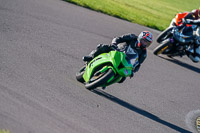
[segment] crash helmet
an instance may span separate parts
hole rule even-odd
[[[195,19],[199,19],[200,17],[200,8],[198,9],[192,10],[191,12]]]
[[[142,48],[146,48],[150,46],[153,41],[153,36],[151,32],[147,31],[142,31],[139,35],[137,39],[138,45],[138,47]]]

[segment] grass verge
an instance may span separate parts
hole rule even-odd
[[[199,8],[200,4],[199,0],[189,0],[191,1],[185,0],[64,0],[64,1],[76,4],[87,8],[107,14],[116,17],[135,23],[149,27],[154,29],[161,30],[161,31],[168,27],[170,22],[172,18],[174,18],[175,14],[179,12],[190,11],[194,9]]]

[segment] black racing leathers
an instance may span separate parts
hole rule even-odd
[[[129,46],[129,45],[134,49],[137,51],[139,58],[139,64],[142,64],[146,58],[147,56],[147,52],[145,48],[139,47],[138,48],[137,36],[134,34],[127,34],[123,35],[119,37],[117,37],[112,40],[112,44],[115,45],[117,45],[120,50],[126,50],[127,46]]]
[[[142,64],[146,58],[147,57],[147,53],[146,49],[141,47],[142,46],[138,47],[137,44],[138,46],[137,37],[135,34],[125,34],[127,35],[123,35],[119,37],[114,38],[112,41],[112,45],[113,45],[117,46],[120,51],[126,51],[126,49],[127,49],[129,45],[134,49],[137,51],[139,58],[139,64],[136,69],[135,67],[134,73],[135,71],[136,73],[139,69],[141,63]],[[111,51],[112,49],[110,45],[103,44],[99,44],[96,49],[97,50],[94,50],[88,55],[93,58],[103,53],[106,53]]]
[[[200,26],[200,18],[199,17],[194,15],[195,14],[189,13],[188,15],[183,18],[183,21],[187,23],[188,24],[195,24],[199,26]]]
[[[190,50],[187,50],[185,51],[187,56],[194,62],[197,63],[200,61],[200,39],[199,39],[200,37],[198,36],[197,35],[194,39],[193,47],[192,45]],[[186,24],[194,24],[200,26],[200,18],[197,16],[195,16],[191,13],[189,13],[184,19],[183,17],[183,22]],[[190,30],[194,30],[190,27],[188,27],[192,29]]]
[[[140,67],[140,64],[142,64],[146,58],[147,57],[147,53],[146,48],[138,47],[137,37],[138,38],[135,34],[125,34],[127,35],[123,35],[119,37],[117,37],[112,40],[112,44],[111,45],[103,44],[99,44],[96,49],[92,51],[89,55],[89,56],[93,58],[103,53],[107,53],[111,51],[112,49],[113,51],[112,45],[117,46],[120,51],[126,51],[129,45],[134,49],[137,51],[139,57],[138,62],[139,60],[139,65],[134,69],[131,78],[134,74],[134,73],[138,71]],[[126,78],[125,77],[118,83],[122,83]]]

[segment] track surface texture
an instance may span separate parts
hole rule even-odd
[[[138,34],[144,30],[152,31],[154,38],[161,32],[99,13],[59,0],[0,0],[0,130],[6,129],[13,133],[162,133],[191,132],[191,130],[186,123],[186,117],[188,113],[199,109],[200,93],[200,63],[195,64],[186,57],[173,59],[167,58],[166,56],[158,57],[152,54],[153,49],[158,45],[155,41],[152,46],[148,48],[148,56],[146,60],[142,65],[140,71],[136,73],[133,79],[128,79],[122,84],[115,84],[110,86],[105,90],[98,88],[93,92],[86,89],[83,85],[76,81],[75,74],[83,64],[82,56],[89,54],[91,50],[95,49],[97,44],[102,43],[110,43],[113,37],[128,33],[133,33]]]

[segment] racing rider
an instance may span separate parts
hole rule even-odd
[[[142,31],[139,35],[139,36],[134,35],[136,34],[127,34],[117,37],[115,37],[110,45],[102,44],[97,45],[97,46],[96,50],[94,50],[88,55],[83,57],[83,61],[89,62],[90,61],[95,57],[103,53],[105,53],[109,52],[114,49],[117,49],[121,51],[126,51],[129,45],[130,45],[132,49],[133,49],[137,52],[139,57],[138,62],[139,60],[139,64],[133,71],[131,77],[133,77],[135,72],[136,72],[139,70],[140,66],[144,61],[145,60],[147,55],[147,51],[146,48],[150,46],[153,40],[153,36],[151,32],[147,31]],[[126,78],[125,77],[118,83],[122,83]]]
[[[200,9],[195,9],[190,12],[178,13],[174,19],[173,18],[170,24],[170,28],[172,26],[180,26],[180,28],[186,24],[195,24],[200,26]],[[185,51],[186,54],[193,62],[198,63],[200,60],[200,29],[198,29],[198,33],[197,36],[194,37],[194,42],[193,44],[195,45],[188,46],[190,47],[186,50]],[[191,25],[187,25],[187,28],[191,30],[192,30],[190,26]]]

